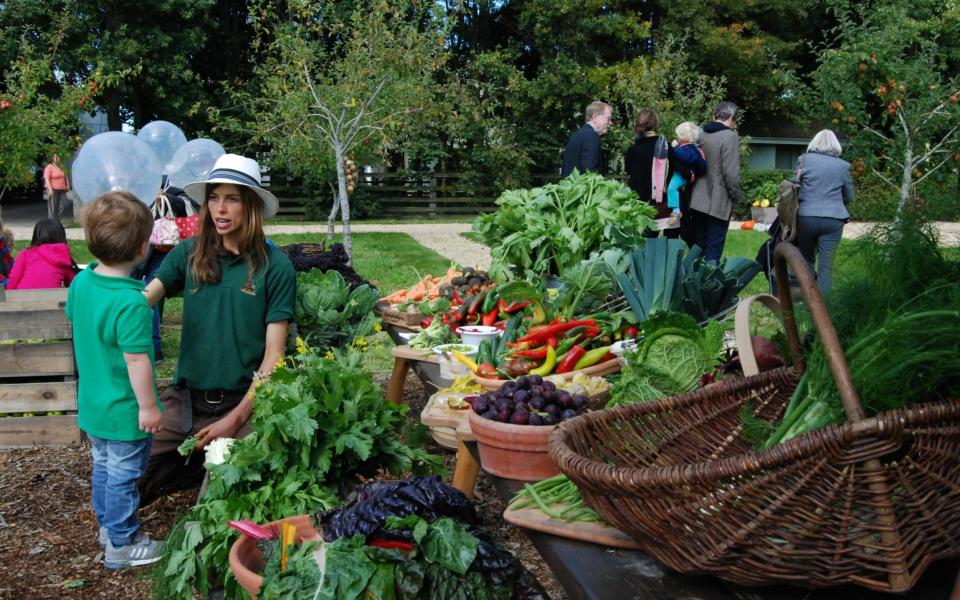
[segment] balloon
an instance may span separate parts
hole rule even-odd
[[[145,125],[136,136],[146,142],[156,154],[159,168],[162,174],[170,174],[169,164],[177,150],[187,142],[186,138],[181,129],[174,124],[164,121],[153,121]]]
[[[189,141],[177,151],[170,163],[172,170],[168,172],[168,181],[171,186],[183,188],[190,183],[204,180],[212,169],[217,159],[225,154],[223,147],[218,143],[210,139],[200,138]]]
[[[143,203],[150,205],[160,190],[162,176],[157,166],[156,154],[146,142],[134,135],[115,131],[110,131],[93,136],[85,142],[78,152],[72,164],[71,175],[74,188],[83,203],[88,203],[107,191],[123,190],[132,193]]]

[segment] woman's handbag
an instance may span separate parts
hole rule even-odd
[[[780,182],[777,200],[777,212],[782,228],[782,241],[792,242],[796,236],[796,227],[799,198],[799,191],[801,186],[803,173],[803,156],[798,161],[796,181],[792,179],[785,179]]]
[[[155,218],[153,227],[150,238],[150,243],[155,247],[162,250],[168,250],[179,243],[181,238],[176,219],[173,215],[170,204],[164,193],[160,193],[155,200],[152,211]]]
[[[199,225],[199,215],[195,213],[192,202],[186,197],[184,201],[186,216],[182,217],[175,217],[176,225],[179,231],[179,239],[184,240],[196,235]]]

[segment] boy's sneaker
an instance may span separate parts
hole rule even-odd
[[[671,227],[675,226],[679,224],[682,217],[682,213],[678,211],[673,211],[667,221],[667,225]]]
[[[148,565],[159,561],[163,548],[163,541],[151,540],[147,534],[138,533],[133,543],[115,548],[109,539],[105,551],[104,566],[109,569],[123,569]]]

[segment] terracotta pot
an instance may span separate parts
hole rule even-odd
[[[500,477],[524,481],[538,481],[557,475],[560,471],[548,453],[549,436],[556,426],[536,426],[502,423],[483,418],[470,409],[469,421],[472,434],[477,439],[481,465],[487,472]]]
[[[265,565],[261,552],[255,540],[245,535],[241,535],[233,544],[229,553],[229,562],[231,570],[239,583],[247,592],[251,598],[255,600],[263,581],[260,573]],[[317,530],[313,527],[310,515],[300,515],[268,523],[263,526],[269,529],[274,526],[279,530],[282,523],[286,522],[296,527],[296,544],[306,541],[312,541],[321,539]]]

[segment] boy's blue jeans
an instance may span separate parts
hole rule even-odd
[[[135,441],[119,441],[102,439],[88,434],[92,447],[93,466],[92,475],[92,499],[94,509],[99,525],[107,528],[111,543],[116,547],[131,544],[139,528],[136,511],[139,505],[139,493],[135,483],[144,474],[150,453],[152,438],[147,438]]]
[[[667,192],[667,203],[672,212],[678,212],[680,209],[680,191],[686,186],[687,181],[683,176],[676,172],[674,172],[669,182]]]

